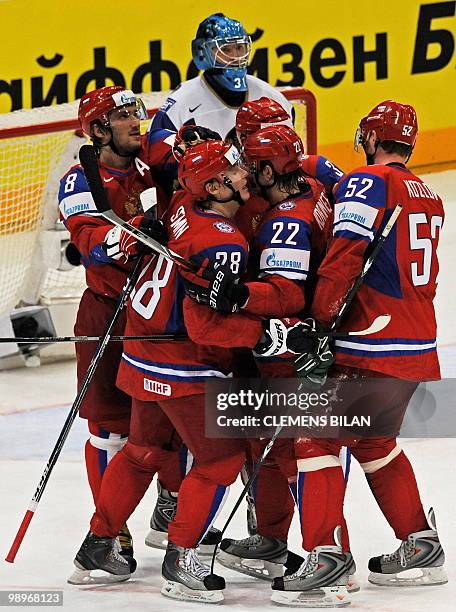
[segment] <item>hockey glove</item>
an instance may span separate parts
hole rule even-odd
[[[201,126],[185,125],[178,130],[173,147],[173,154],[177,162],[181,160],[187,148],[203,142],[207,140],[222,140],[221,135],[217,132]]]
[[[287,344],[287,338],[289,331],[293,329],[296,325],[296,319],[291,319],[285,318],[283,319],[271,319],[263,321],[263,335],[257,345],[253,348],[253,352],[256,357],[267,357],[285,354],[289,350]]]
[[[298,324],[288,334],[287,342],[289,350],[299,354],[295,361],[295,365],[297,377],[304,379],[309,387],[314,388],[319,388],[325,384],[327,377],[328,370],[334,362],[334,357],[330,347],[330,336],[309,337],[308,333],[313,333],[321,330],[319,325],[313,318],[309,318]]]
[[[230,314],[236,312],[245,305],[248,299],[249,295],[248,287],[239,282],[239,275],[232,272],[230,265],[223,265],[218,262],[212,262],[207,258],[193,256],[189,260],[199,267],[195,273],[181,271],[186,294],[199,303],[208,305],[215,310],[224,314]]]
[[[111,259],[118,260],[130,257],[153,252],[152,249],[124,230],[121,227],[117,226],[107,232],[105,238],[103,247],[106,253]],[[166,229],[161,221],[150,219],[143,215],[138,215],[127,222],[136,228],[141,230],[144,234],[165,245],[167,244],[168,236]]]

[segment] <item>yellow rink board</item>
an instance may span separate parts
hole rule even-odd
[[[456,83],[454,42],[456,35],[456,1],[430,2],[415,0],[384,0],[374,3],[369,0],[289,0],[284,5],[270,0],[227,0],[220,2],[205,0],[175,0],[171,5],[143,0],[127,3],[123,0],[78,0],[77,7],[52,0],[7,0],[0,2],[0,16],[2,27],[0,111],[7,112],[13,104],[29,107],[43,101],[50,103],[76,99],[78,87],[95,87],[94,75],[122,80],[130,87],[133,81],[141,85],[137,90],[165,90],[187,76],[190,60],[190,44],[199,22],[210,13],[220,11],[241,20],[254,39],[252,61],[258,75],[275,85],[305,86],[316,94],[318,108],[318,137],[320,149],[346,169],[361,162],[352,154],[352,140],[359,119],[380,101],[390,98],[413,104],[418,111],[420,134],[413,164],[422,167],[428,164],[444,165],[455,161]]]

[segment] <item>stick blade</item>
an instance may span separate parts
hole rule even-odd
[[[360,336],[369,335],[376,333],[383,330],[390,323],[391,319],[391,315],[385,314],[386,315],[381,315],[376,318],[369,327],[363,330],[350,332],[350,335],[356,336]]]

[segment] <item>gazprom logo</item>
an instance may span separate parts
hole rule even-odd
[[[125,91],[117,92],[111,96],[116,106],[121,106],[130,104],[134,104],[136,101],[136,97],[134,93],[130,90],[123,90]]]
[[[91,208],[89,204],[85,203],[83,204],[79,204],[68,207],[65,206],[64,214],[67,216],[71,216],[71,215],[84,212],[88,210]]]
[[[266,261],[266,266],[272,268],[281,268],[298,269],[298,270],[302,269],[302,263],[299,261],[288,259],[282,259],[278,258],[277,254],[278,253],[274,252],[267,256]]]
[[[346,209],[345,205],[340,209],[339,214],[339,220],[352,221],[356,222],[365,226],[367,221],[366,217],[360,214],[356,213],[352,211],[346,211]]]

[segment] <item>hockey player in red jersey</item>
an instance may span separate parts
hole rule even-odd
[[[211,525],[230,485],[238,474],[245,460],[245,446],[242,441],[205,439],[204,430],[204,381],[230,376],[232,356],[229,345],[255,346],[264,333],[261,321],[244,315],[245,322],[228,320],[224,330],[212,324],[211,311],[184,297],[182,279],[175,264],[159,256],[151,256],[146,262],[128,306],[127,334],[138,335],[188,331],[190,336],[204,328],[207,332],[204,343],[196,344],[190,340],[152,344],[145,341],[133,341],[124,347],[117,385],[133,397],[131,430],[128,442],[109,464],[104,477],[96,511],[91,521],[91,530],[76,557],[76,568],[86,573],[95,568],[105,569],[114,578],[126,579],[133,568],[115,556],[114,536],[143,496],[153,477],[167,459],[168,446],[164,439],[173,425],[195,458],[195,463],[183,481],[179,493],[177,513],[168,530],[168,547],[162,570],[166,582],[162,591],[165,596],[194,601],[221,601],[225,580],[212,574],[197,556],[196,547]],[[175,194],[170,207],[167,223],[170,233],[169,247],[185,258],[197,256],[228,264],[233,274],[240,274],[246,266],[248,247],[245,239],[232,222],[237,209],[249,196],[246,184],[247,172],[238,165],[239,155],[235,148],[219,141],[210,141],[187,150],[179,167],[179,180],[184,189]]]
[[[212,286],[202,287],[195,278],[193,283],[186,282],[187,292],[201,304],[207,304],[223,313],[237,312],[264,317],[287,317],[302,314],[310,297],[318,266],[324,256],[332,224],[332,211],[323,185],[314,179],[304,176],[301,165],[303,146],[301,140],[292,129],[284,125],[267,125],[248,136],[244,143],[244,157],[251,167],[257,183],[269,206],[258,225],[252,245],[251,259],[255,266],[249,277],[259,280],[225,285],[225,292],[218,290],[216,299],[211,300]],[[243,540],[223,539],[218,559],[223,565],[262,579],[269,579],[282,574],[285,561],[288,568],[296,567],[296,556],[287,554],[287,537],[294,510],[294,503],[287,483],[296,480],[296,463],[294,457],[292,440],[281,439],[276,442],[255,483],[255,503],[258,521],[257,534]],[[294,364],[289,355],[257,358],[261,376],[285,378],[295,376]],[[251,443],[254,458],[260,457],[267,441],[255,441]],[[200,334],[191,336],[199,342],[204,342],[206,330],[202,329]],[[198,274],[207,276],[207,263]],[[219,326],[223,328],[225,322],[220,318]]]
[[[353,301],[340,329],[345,330],[361,327],[381,313],[391,313],[391,323],[383,330],[369,337],[354,339],[348,337],[335,340],[336,364],[334,374],[336,378],[356,381],[366,389],[377,391],[377,400],[367,404],[365,409],[393,432],[383,437],[374,431],[371,437],[342,440],[318,439],[303,441],[298,447],[298,492],[301,516],[305,525],[304,546],[313,553],[296,573],[273,581],[273,600],[279,603],[314,607],[316,598],[333,606],[349,603],[344,592],[343,559],[338,533],[341,524],[344,486],[342,471],[337,457],[341,444],[346,443],[362,467],[379,506],[401,543],[395,553],[371,558],[369,580],[375,584],[393,586],[440,584],[446,582],[443,551],[439,541],[432,510],[425,516],[411,464],[395,440],[407,406],[419,381],[439,379],[440,375],[436,346],[436,323],[433,304],[438,266],[436,250],[444,216],[442,201],[423,181],[407,169],[406,164],[413,150],[417,133],[417,119],[413,107],[388,100],[376,106],[360,123],[356,138],[356,146],[362,145],[368,164],[351,172],[337,184],[333,240],[319,271],[312,313],[320,324],[329,328],[348,290],[362,269],[364,257],[375,237],[387,222],[397,203],[403,204],[403,210]],[[338,396],[343,399],[344,385],[338,389]]]
[[[142,101],[131,92],[119,86],[110,86],[91,91],[82,97],[79,108],[79,120],[82,129],[92,140],[99,153],[99,170],[113,210],[124,220],[133,219],[133,223],[160,240],[166,236],[160,222],[144,218],[141,201],[152,200],[162,213],[168,205],[168,197],[152,176],[160,172],[161,177],[175,172],[175,163],[171,153],[174,134],[165,131],[153,141],[149,135],[140,136],[140,120],[147,117]],[[131,261],[140,251],[135,241],[102,218],[95,206],[81,165],[74,165],[61,180],[59,194],[60,214],[79,252],[86,271],[87,288],[80,302],[75,329],[76,335],[96,335],[101,333],[109,322],[116,308],[116,301],[132,268]],[[129,429],[131,399],[114,385],[121,354],[121,345],[114,342],[101,360],[80,412],[80,416],[88,420],[90,438],[85,445],[85,453],[88,478],[95,503],[97,498],[103,473],[109,460],[125,443]],[[78,383],[82,382],[95,350],[95,343],[78,343],[76,347]],[[179,470],[176,475],[164,476],[166,483],[161,479],[165,489],[177,491],[179,480]],[[122,547],[125,554],[132,554],[132,546],[128,531],[123,530],[121,536]],[[113,333],[122,334],[126,318],[121,316]]]

